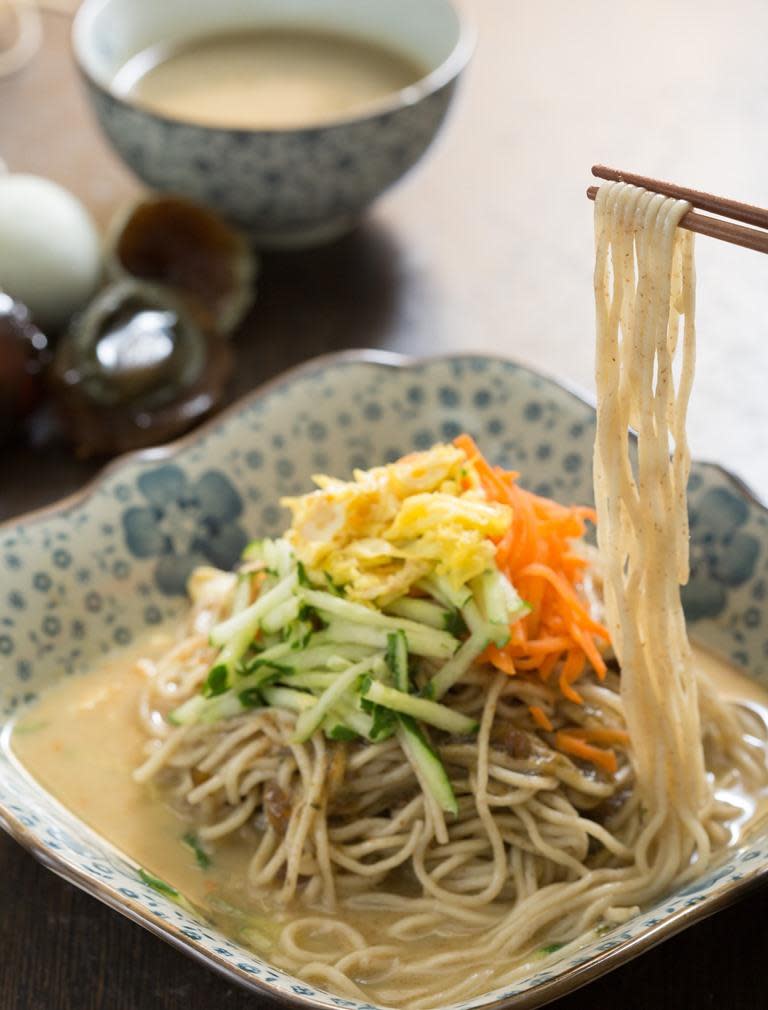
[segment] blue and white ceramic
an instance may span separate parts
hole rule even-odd
[[[58,873],[227,976],[292,1006],[376,1010],[362,1003],[328,995],[277,970],[143,883],[132,860],[104,841],[47,795],[16,763],[8,747],[10,721],[52,683],[92,664],[116,645],[124,645],[184,608],[184,581],[196,564],[233,565],[249,536],[278,533],[287,521],[278,498],[308,490],[310,474],[320,471],[343,475],[469,430],[492,460],[520,471],[527,486],[568,503],[590,502],[594,408],[552,381],[508,361],[470,356],[413,361],[378,352],[353,352],[314,360],[274,381],[179,443],[119,459],[82,493],[50,509],[12,521],[0,529],[0,741],[0,822],[17,840]],[[691,478],[692,579],[684,595],[692,634],[768,687],[768,512],[733,478],[716,466],[697,464]],[[584,983],[720,907],[768,875],[768,830],[729,854],[725,864],[573,954],[542,961],[541,970],[515,986],[455,1005],[455,1010],[538,1005]]]
[[[73,49],[98,120],[119,154],[142,180],[155,189],[181,194],[207,205],[246,230],[260,246],[309,245],[325,241],[351,228],[365,208],[418,161],[437,134],[472,48],[471,32],[448,0],[252,0],[165,0],[155,3],[138,3],[134,0],[85,0],[80,7],[73,26]],[[133,56],[151,46],[275,24],[340,32],[380,43],[411,57],[426,69],[425,77],[372,107],[365,115],[302,129],[252,130],[200,126],[152,113],[118,96],[111,85],[118,70]]]

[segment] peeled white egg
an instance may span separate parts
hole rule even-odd
[[[67,323],[71,316],[85,305],[97,287],[102,269],[102,257],[99,237],[91,216],[79,200],[67,190],[47,179],[27,174],[0,174],[0,289],[27,305],[35,322],[43,329],[56,329]]]

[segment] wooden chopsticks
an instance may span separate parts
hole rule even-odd
[[[723,240],[736,245],[768,253],[768,209],[722,198],[681,186],[631,173],[596,165],[592,169],[592,174],[601,180],[626,182],[668,196],[688,201],[695,208],[709,212],[705,214],[691,210],[680,219],[680,226],[694,232]],[[594,201],[599,187],[593,186],[587,189],[587,197]],[[738,221],[754,227],[746,227],[732,222]],[[720,215],[713,218],[710,214]]]

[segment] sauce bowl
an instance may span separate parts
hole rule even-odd
[[[472,32],[448,0],[282,0],[168,0],[155,4],[138,4],[133,0],[84,0],[75,17],[72,34],[73,52],[98,121],[122,160],[150,187],[183,195],[209,206],[248,232],[255,244],[266,248],[317,245],[349,230],[372,201],[413,166],[428,149],[444,118],[473,47]],[[201,125],[154,112],[117,93],[113,83],[119,70],[135,55],[155,45],[173,45],[209,36],[278,27],[347,35],[395,50],[425,68],[425,76],[355,116],[300,128],[248,129]]]

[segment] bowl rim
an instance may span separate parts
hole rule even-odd
[[[452,49],[442,62],[416,81],[387,95],[383,99],[366,106],[362,112],[321,122],[294,126],[264,128],[241,126],[227,126],[201,122],[157,111],[116,92],[112,86],[103,82],[87,66],[88,59],[85,53],[91,21],[113,0],[82,0],[73,18],[69,36],[70,55],[81,76],[90,87],[123,108],[171,126],[192,128],[206,132],[265,137],[298,134],[315,134],[339,128],[352,127],[415,106],[458,78],[467,66],[476,47],[478,33],[474,21],[452,0],[441,0],[456,18],[458,34]],[[203,38],[207,35],[203,33],[199,36],[189,36]]]
[[[402,370],[457,360],[484,360],[492,363],[518,365],[531,375],[555,384],[577,402],[594,408],[594,398],[574,384],[553,377],[534,367],[497,354],[467,351],[436,355],[415,356],[375,349],[352,349],[315,356],[274,376],[212,418],[180,438],[166,444],[121,455],[101,469],[82,489],[56,502],[0,522],[0,534],[19,524],[39,523],[84,504],[96,493],[104,480],[130,465],[168,460],[266,394],[331,365],[360,364]],[[768,860],[754,863],[754,869],[694,906],[685,906],[638,934],[517,994],[500,999],[487,992],[475,997],[474,1010],[505,1009],[530,1010],[566,995],[631,960],[670,937],[726,907],[768,881]],[[49,869],[219,974],[284,1006],[310,1010],[319,1006],[315,998],[277,988],[269,981],[248,974],[169,927],[168,923],[138,901],[114,894],[108,886],[78,867],[69,865],[58,855],[48,850],[31,829],[6,806],[0,805],[0,827]],[[768,511],[768,506],[738,477],[719,464],[696,461],[724,475],[751,504]],[[78,822],[107,845],[113,846],[77,818]],[[58,803],[44,787],[35,781],[36,786]],[[449,1010],[449,1004],[442,1004],[435,1010]],[[136,860],[119,850],[132,865]]]

